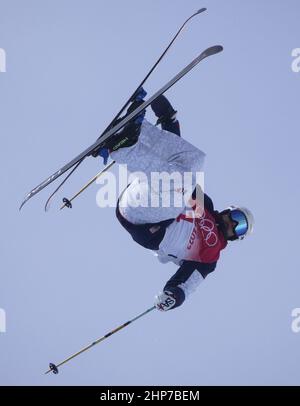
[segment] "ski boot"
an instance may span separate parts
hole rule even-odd
[[[102,156],[106,160],[110,152],[114,152],[120,148],[132,147],[131,146],[135,145],[139,137],[142,123],[145,116],[146,111],[144,109],[139,115],[129,122],[126,126],[121,129],[104,143],[102,147],[95,150],[92,154],[93,157]],[[121,122],[124,118],[130,114],[135,110],[142,104],[145,103],[143,99],[147,94],[142,87],[137,93],[131,100],[132,103],[128,109],[126,115],[116,120],[113,124],[114,126]]]

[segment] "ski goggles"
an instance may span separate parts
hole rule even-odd
[[[236,236],[237,237],[241,237],[245,235],[247,233],[248,229],[248,223],[247,219],[245,215],[242,211],[235,209],[233,210],[231,210],[229,214],[232,221],[236,223],[236,225],[234,228],[234,232]]]

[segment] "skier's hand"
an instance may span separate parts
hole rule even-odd
[[[171,309],[175,306],[176,302],[176,300],[173,293],[172,293],[168,291],[164,291],[164,292],[158,294],[155,298],[155,302],[154,304],[158,310],[163,311],[167,311]]]
[[[107,163],[109,156],[109,150],[106,148],[100,148],[99,153],[98,151],[98,156],[102,157],[103,159],[103,164],[106,165],[107,165]]]

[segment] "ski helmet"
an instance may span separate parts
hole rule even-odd
[[[242,240],[253,232],[254,222],[254,217],[250,210],[244,207],[231,206],[227,209],[223,213],[229,214],[231,220],[237,224],[234,228],[234,236],[231,240]]]

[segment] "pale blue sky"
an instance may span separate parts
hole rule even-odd
[[[299,97],[300,75],[292,71],[292,49],[300,47],[299,0],[257,0],[188,0],[126,0],[62,0],[0,0],[0,48],[6,49],[7,73],[0,73],[1,207],[0,308],[6,309],[8,333],[0,334],[0,385],[158,385],[299,384],[300,335],[291,331],[291,310],[300,306],[299,221]],[[202,64],[167,93],[179,115],[183,136],[207,153],[206,168],[206,192],[213,198],[216,208],[221,209],[233,203],[240,203],[252,209],[256,218],[255,235],[242,243],[232,244],[223,254],[217,269],[181,308],[164,314],[155,311],[63,368],[58,376],[43,376],[49,361],[57,362],[151,306],[154,297],[176,270],[175,264],[162,265],[148,252],[134,243],[114,218],[114,209],[100,209],[96,205],[97,184],[90,188],[76,203],[72,211],[57,212],[62,196],[69,196],[103,167],[99,161],[88,159],[61,193],[48,214],[43,213],[43,204],[54,187],[48,188],[36,197],[19,214],[18,207],[25,193],[93,142],[147,72],[186,17],[203,6],[209,10],[192,22],[145,87],[150,95],[209,45],[223,44],[224,52]]]

